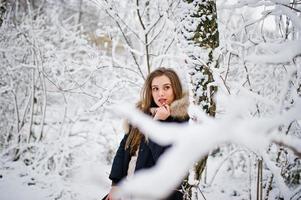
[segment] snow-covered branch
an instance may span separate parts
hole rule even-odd
[[[173,143],[173,145],[160,159],[157,166],[155,168],[138,173],[132,178],[123,182],[122,187],[122,191],[126,194],[133,194],[138,197],[150,197],[157,198],[165,196],[180,183],[192,165],[218,145],[228,142],[244,146],[260,155],[265,152],[269,145],[276,140],[274,135],[269,134],[281,124],[285,124],[291,121],[301,119],[301,100],[299,99],[295,104],[293,108],[287,112],[270,118],[239,118],[241,110],[237,109],[229,116],[222,119],[215,120],[202,116],[202,124],[176,125],[178,124],[168,125],[154,121],[148,117],[134,109],[129,109],[130,106],[122,105],[117,112],[126,116],[134,125],[139,127],[147,136],[162,145]],[[289,139],[283,136],[282,143],[295,147],[295,143],[292,144]],[[164,183],[161,181],[164,176]],[[296,150],[301,153],[300,149]],[[245,103],[239,102],[243,105]],[[299,139],[293,138],[297,141]],[[286,188],[285,192],[289,190]],[[237,102],[231,102],[237,104]]]

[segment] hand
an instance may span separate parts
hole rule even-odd
[[[113,198],[113,196],[116,190],[117,190],[117,186],[112,186],[108,195],[105,200],[117,200]]]
[[[163,120],[167,119],[170,115],[170,109],[169,105],[165,104],[167,105],[164,105],[160,107],[156,108],[156,112],[154,118],[156,120]]]
[[[151,107],[150,110],[151,115],[154,117],[157,111],[157,107]]]

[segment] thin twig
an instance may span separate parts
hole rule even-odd
[[[18,133],[20,130],[20,117],[18,105],[17,97],[14,91],[12,89],[11,91],[12,93],[14,98],[12,99],[14,99],[15,111],[16,114],[17,128]]]
[[[287,143],[284,143],[280,141],[276,141],[275,140],[271,141],[276,144],[287,148],[291,150],[297,157],[301,158],[301,152],[294,147]]]
[[[145,42],[144,40],[146,59],[146,63],[148,71],[149,74],[150,72],[150,61],[149,50],[148,37],[148,33],[150,32],[145,32],[146,30],[144,23],[143,23],[139,8],[139,0],[136,0],[137,14],[139,21],[144,33],[144,38]]]
[[[205,200],[206,200],[206,199],[203,193],[199,187],[197,187],[199,191],[204,199]]]

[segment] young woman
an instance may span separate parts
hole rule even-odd
[[[181,83],[177,74],[171,68],[158,68],[148,75],[141,94],[141,99],[137,104],[138,109],[139,109],[146,114],[153,116],[153,120],[158,120],[162,122],[186,122],[189,118],[187,113],[188,103],[188,97],[183,92]],[[110,192],[104,199],[107,200],[113,200],[113,192],[117,189],[117,185],[124,177],[132,175],[136,171],[154,166],[161,155],[169,146],[161,146],[149,139],[147,141],[139,129],[128,124],[125,136],[122,140],[115,156],[109,178],[112,180],[112,186]],[[166,200],[183,200],[183,195],[179,190],[175,190]]]

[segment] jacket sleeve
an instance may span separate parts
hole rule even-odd
[[[111,170],[109,177],[112,181],[112,184],[117,184],[120,180],[126,176],[125,170],[124,167],[125,158],[126,156],[125,145],[128,135],[129,134],[125,134],[125,135],[121,141],[118,149],[114,158]]]

